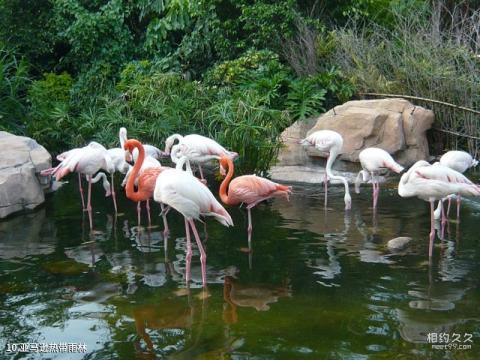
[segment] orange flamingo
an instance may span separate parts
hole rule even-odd
[[[157,177],[160,173],[169,168],[160,166],[150,167],[141,170],[141,168],[145,158],[145,150],[140,141],[133,139],[125,141],[124,147],[131,155],[136,148],[139,154],[126,185],[126,195],[129,199],[138,203],[137,208],[138,223],[140,226],[141,201],[145,201],[148,217],[149,226],[151,226],[149,199],[153,197]],[[168,210],[166,212],[162,203],[162,215],[164,223],[164,234],[168,234],[169,230],[166,220],[166,214]],[[137,192],[134,189],[135,179],[138,180]]]
[[[243,203],[247,205],[248,217],[248,237],[249,249],[251,249],[251,236],[252,230],[251,209],[261,202],[273,197],[285,197],[288,201],[293,187],[279,184],[264,178],[253,175],[245,175],[238,177],[231,181],[234,173],[234,167],[232,159],[223,155],[220,159],[220,172],[225,176],[225,168],[229,168],[225,178],[222,182],[219,191],[219,195],[223,203],[229,205],[235,205]]]

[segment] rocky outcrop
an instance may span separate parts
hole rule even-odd
[[[38,176],[40,171],[51,167],[51,157],[44,147],[40,145],[34,140],[28,137],[16,136],[4,131],[0,131],[0,143],[2,146],[2,154],[0,158],[0,218],[3,218],[15,212],[27,209],[32,209],[44,202],[44,191],[48,186],[48,179]]]
[[[346,177],[350,182],[359,168],[358,164],[352,164],[358,161],[358,154],[367,147],[378,147],[388,151],[401,165],[408,166],[421,159],[429,160],[429,153],[426,132],[432,125],[434,116],[432,111],[414,105],[403,99],[381,99],[379,100],[367,100],[351,101],[330,110],[316,119],[299,120],[284,131],[281,136],[282,142],[284,146],[279,153],[276,166],[271,168],[271,178],[280,181],[291,181],[317,183],[323,179],[326,154],[320,152],[314,148],[300,145],[299,141],[315,131],[327,129],[336,131],[341,134],[344,140],[343,148],[339,159],[348,161],[336,161],[334,165],[334,172]]]
[[[408,166],[419,160],[425,160],[429,158],[428,142],[426,136],[426,131],[431,128],[435,116],[432,111],[412,104],[408,101],[403,99],[380,99],[378,100],[369,100],[351,101],[336,107],[319,117],[315,125],[308,131],[307,135],[319,130],[329,129],[340,133],[344,139],[344,142],[341,159],[358,162],[358,154],[364,149],[370,147],[379,147],[392,154],[401,165]]]

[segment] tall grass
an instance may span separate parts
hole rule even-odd
[[[28,76],[28,67],[26,62],[17,58],[13,52],[4,47],[0,43],[0,130],[10,131],[19,134],[24,134],[23,122],[25,118],[25,113],[26,109],[25,102],[25,94],[26,88],[30,80]]]
[[[407,13],[395,12],[395,27],[391,30],[375,25],[365,26],[354,22],[335,32],[336,48],[332,59],[339,65],[343,72],[354,84],[359,92],[371,92],[410,95],[438,100],[474,109],[480,108],[480,80],[479,29],[478,22],[480,10],[468,9],[460,13],[459,8],[447,9],[440,0],[433,8]],[[480,137],[479,117],[470,113],[457,111],[451,108],[441,106],[432,108],[435,112],[435,127],[441,129],[468,135],[474,137]],[[443,148],[460,147],[468,147],[472,150],[477,150],[476,141],[447,137],[443,139]]]

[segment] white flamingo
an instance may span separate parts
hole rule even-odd
[[[194,221],[202,216],[211,216],[225,226],[232,226],[233,222],[229,214],[217,200],[207,187],[203,184],[195,177],[187,172],[177,169],[169,169],[162,172],[157,178],[154,193],[154,200],[168,205],[182,214],[185,219],[185,225],[187,245],[186,264],[186,281],[190,281],[190,268],[192,253],[189,227],[191,228],[195,237],[200,252],[200,256],[202,271],[202,280],[204,287],[206,284],[206,255],[196,227]]]
[[[398,192],[401,197],[411,197],[415,196],[423,200],[430,202],[431,216],[431,225],[429,251],[429,257],[432,257],[433,247],[433,243],[435,236],[434,202],[452,194],[458,193],[464,196],[480,196],[480,187],[473,183],[461,173],[442,165],[432,165],[422,160],[415,163],[401,178],[398,187]]]
[[[367,148],[361,151],[359,155],[359,159],[363,170],[358,173],[355,183],[355,189],[356,193],[360,193],[360,185],[362,181],[366,182],[371,179],[372,185],[373,208],[376,209],[377,205],[380,188],[378,178],[379,173],[383,170],[388,169],[396,173],[403,172],[404,168],[394,160],[390,154],[383,149],[371,147],[372,148]]]
[[[158,160],[163,157],[166,155],[161,151],[161,150],[156,147],[152,145],[147,144],[143,144],[146,156],[150,156]],[[123,150],[125,142],[128,140],[127,134],[127,130],[125,127],[121,127],[119,133],[119,135],[121,146]],[[132,152],[133,160],[136,161],[139,155],[138,149],[134,149],[133,154]]]
[[[125,174],[131,170],[131,165],[126,161],[125,156],[124,144],[127,138],[126,133],[126,129],[122,127],[119,132],[119,136],[120,146],[119,148],[112,148],[107,150],[113,162],[115,167],[115,171],[122,173],[120,174]]]
[[[448,167],[461,173],[463,173],[470,168],[477,166],[478,161],[472,157],[469,153],[462,151],[455,150],[446,152],[440,159],[439,164]],[[455,195],[450,195],[446,198],[448,198],[447,216],[449,215],[452,197],[456,197],[457,203],[457,221],[460,216],[460,210],[461,196],[458,194]],[[445,199],[440,200],[436,210],[435,211],[435,219],[439,219],[441,217],[443,202]],[[441,220],[446,222],[446,218]]]
[[[321,152],[328,152],[328,157],[326,167],[324,180],[325,192],[325,206],[327,205],[328,187],[328,180],[337,180],[343,182],[345,189],[345,194],[344,198],[345,206],[345,210],[349,210],[351,207],[351,196],[350,196],[348,183],[345,177],[333,174],[331,169],[334,162],[341,150],[343,145],[343,138],[339,133],[329,130],[321,130],[313,133],[299,142],[303,145],[313,146]]]
[[[113,175],[115,167],[111,158],[106,149],[100,143],[92,142],[85,147],[71,150],[61,155],[62,160],[58,166],[42,171],[40,175],[54,175],[57,181],[72,172],[86,175],[89,185],[88,184],[87,206],[84,205],[83,192],[81,184],[81,178],[79,175],[79,187],[82,199],[82,206],[89,214],[90,226],[92,229],[92,219],[91,194],[92,176],[101,170],[108,171],[111,175],[111,193],[114,203],[115,213],[117,209],[113,181]]]
[[[179,140],[176,149],[176,154],[172,157],[172,161],[177,162],[175,161],[185,155],[191,163],[197,164],[200,172],[201,179],[204,180],[201,164],[212,160],[212,156],[216,159],[222,156],[228,156],[233,160],[238,157],[238,153],[227,150],[221,145],[215,141],[207,137],[196,134],[192,134],[185,136],[178,134],[173,134],[165,140],[165,153],[171,155],[175,141]]]

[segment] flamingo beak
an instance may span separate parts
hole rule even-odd
[[[129,152],[131,151],[126,150],[125,153],[125,161],[130,162],[134,161],[133,160],[133,157],[131,153]]]
[[[226,172],[225,168],[221,165],[220,166],[220,173],[223,177],[226,176]]]

